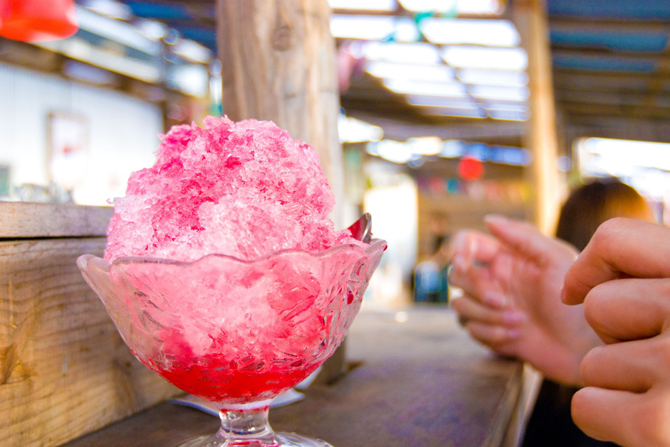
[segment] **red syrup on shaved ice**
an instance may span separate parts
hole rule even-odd
[[[155,166],[131,174],[125,198],[116,198],[103,260],[91,255],[80,256],[77,263],[86,281],[101,299],[123,339],[140,361],[182,390],[213,402],[221,411],[222,428],[216,435],[187,442],[184,447],[223,447],[243,445],[262,447],[329,447],[327,443],[294,434],[275,434],[266,422],[269,400],[303,380],[328,358],[341,343],[360,308],[364,292],[387,244],[382,240],[360,241],[361,234],[336,230],[328,216],[336,202],[312,147],[297,141],[272,122],[248,120],[235,123],[227,118],[207,117],[203,125],[178,125],[163,136]]]

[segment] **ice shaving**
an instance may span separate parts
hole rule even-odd
[[[270,121],[249,120],[234,122],[227,118],[206,117],[202,128],[194,124],[175,126],[163,137],[154,166],[132,173],[125,196],[114,200],[115,212],[108,228],[108,242],[104,257],[110,263],[119,257],[150,257],[192,262],[209,254],[223,254],[246,260],[252,260],[280,250],[296,248],[315,253],[340,244],[366,245],[354,239],[348,231],[336,231],[334,224],[328,217],[335,205],[335,198],[322,171],[315,149],[305,143],[293,140],[289,134]]]

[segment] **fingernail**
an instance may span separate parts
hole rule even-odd
[[[509,329],[508,331],[507,329],[507,334],[510,339],[515,339],[520,337],[522,333],[522,331],[518,329]]]
[[[486,291],[483,297],[484,304],[488,305],[488,306],[496,308],[500,308],[504,307],[507,301],[505,296],[499,293],[491,291]]]
[[[523,323],[527,317],[524,313],[516,311],[507,311],[503,313],[503,319],[504,323],[511,325],[517,325]]]

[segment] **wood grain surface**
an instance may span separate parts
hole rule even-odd
[[[139,363],[124,344],[100,301],[84,281],[75,263],[77,257],[86,253],[101,255],[105,245],[105,238],[67,238],[12,241],[0,242],[0,445],[4,447],[47,447],[59,445],[135,413],[175,395],[178,391]]]
[[[361,312],[348,336],[347,353],[350,364],[356,367],[331,385],[315,383],[305,391],[306,398],[300,402],[270,410],[270,420],[274,430],[294,432],[321,438],[338,447],[477,447],[500,446],[503,442],[521,390],[523,368],[520,363],[492,356],[486,349],[474,343],[457,324],[454,316],[446,307],[428,307],[408,310],[404,315],[393,312]],[[197,435],[214,433],[218,426],[218,418],[170,403],[165,403],[71,443],[66,447],[101,447],[105,446],[144,447],[174,447]]]
[[[340,112],[340,101],[337,77],[335,42],[330,30],[330,8],[327,0],[253,0],[237,1],[217,0],[217,29],[219,57],[222,61],[223,113],[236,121],[249,118],[274,121],[279,127],[288,131],[294,139],[304,141],[316,149],[323,170],[336,197],[337,205],[332,217],[338,228],[346,223],[340,222],[340,208],[343,198],[343,169],[342,150],[338,134],[338,116]]]
[[[113,207],[99,207],[57,204],[14,202],[0,202],[0,239],[67,237],[105,236],[107,227],[113,212]]]

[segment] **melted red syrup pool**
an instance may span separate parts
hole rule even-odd
[[[230,362],[221,360],[218,364],[215,360],[207,365],[179,363],[167,370],[148,365],[167,380],[182,390],[213,402],[236,404],[247,403],[271,398],[302,381],[318,367],[319,363],[309,365],[301,367],[273,367],[260,371],[249,371],[229,368]]]

